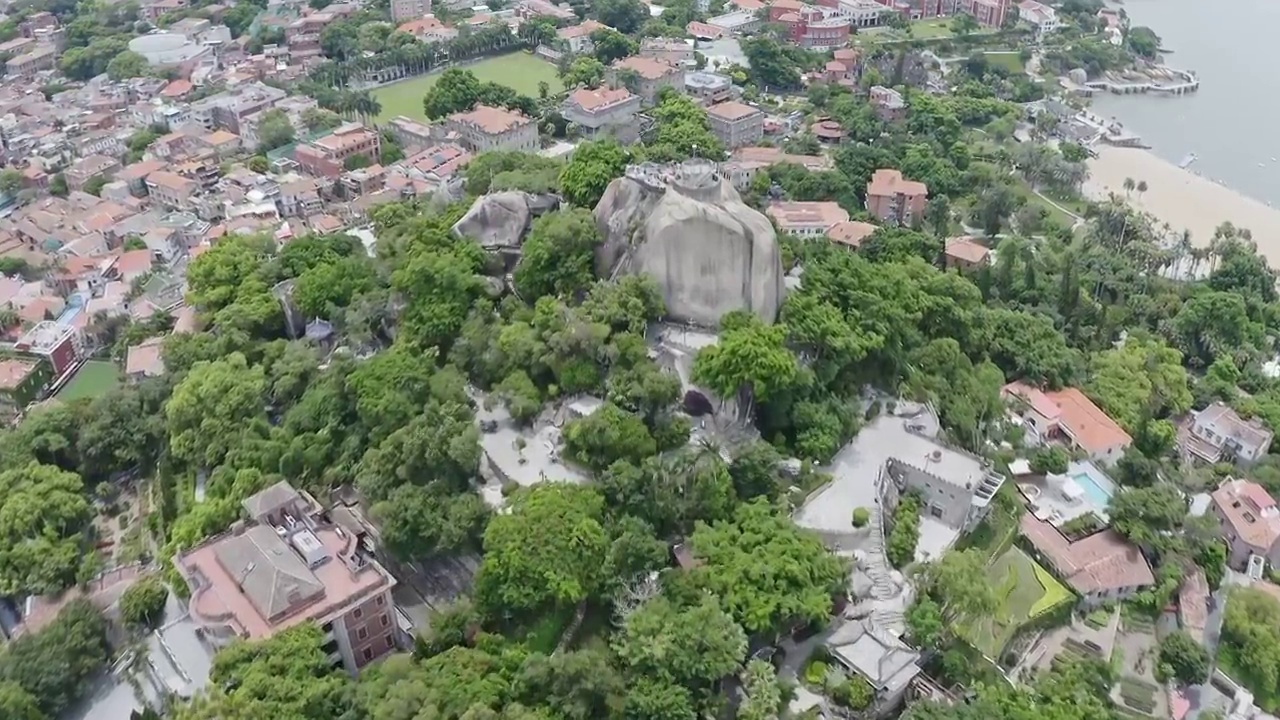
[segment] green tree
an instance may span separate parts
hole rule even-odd
[[[50,194],[56,197],[67,197],[69,194],[69,188],[64,174],[60,172],[54,174],[50,180],[49,188]]]
[[[51,466],[32,463],[0,473],[0,539],[7,550],[0,556],[0,591],[10,596],[58,592],[73,585],[88,539],[84,532],[89,527],[92,511],[84,493],[83,480],[76,474]]]
[[[1210,659],[1206,648],[1185,632],[1178,631],[1168,635],[1161,641],[1159,651],[1159,661],[1161,666],[1167,666],[1172,672],[1172,677],[1187,685],[1197,685],[1205,681],[1208,675],[1210,664]]]
[[[591,212],[580,207],[544,215],[534,222],[521,248],[521,258],[514,271],[513,282],[521,296],[531,301],[545,295],[570,295],[587,290],[594,279],[594,250],[602,240]]]
[[[47,716],[42,712],[36,699],[19,685],[13,682],[0,682],[0,716],[13,720],[47,720]]]
[[[662,597],[651,599],[627,616],[619,635],[614,641],[614,648],[628,676],[658,678],[695,691],[705,691],[723,678],[737,672],[747,655],[747,637],[743,630],[720,606],[716,598],[707,595],[697,603],[681,609]]]
[[[599,0],[592,5],[597,20],[623,34],[629,35],[637,31],[644,22],[649,19],[650,15],[646,6],[639,0]]]
[[[313,720],[357,717],[350,679],[330,664],[325,651],[322,630],[315,624],[303,624],[283,631],[266,640],[235,642],[217,654],[210,673],[209,689],[189,702],[181,704],[171,713],[174,720],[225,720],[229,718],[271,717]]]
[[[1105,351],[1094,356],[1090,365],[1090,379],[1085,389],[1105,412],[1131,433],[1136,433],[1142,421],[1152,415],[1162,417],[1182,415],[1191,408],[1192,397],[1181,353],[1153,337],[1130,336],[1121,347]]]
[[[509,513],[496,516],[490,521],[484,537],[484,558],[476,578],[475,595],[478,605],[493,616],[543,611],[556,607],[572,606],[591,597],[601,589],[605,580],[605,571],[600,561],[608,552],[608,539],[601,525],[603,501],[594,489],[560,483],[537,485],[515,496]]]
[[[288,116],[284,111],[277,108],[273,108],[264,112],[258,126],[257,133],[259,140],[258,152],[264,153],[289,144],[295,141],[295,130]]]
[[[1046,475],[1055,474],[1060,475],[1066,473],[1070,462],[1070,457],[1065,449],[1055,446],[1045,446],[1035,450],[1030,457],[1030,465],[1033,472]]]
[[[175,389],[163,410],[169,431],[170,451],[174,458],[195,467],[214,468],[252,432],[254,421],[265,420],[263,401],[265,389],[265,376],[262,366],[249,365],[243,354],[233,353],[220,360],[197,363]]]
[[[741,392],[749,392],[756,401],[767,401],[772,393],[785,389],[794,382],[798,372],[796,357],[785,346],[787,327],[780,325],[766,325],[755,316],[744,313],[732,313],[722,319],[719,343],[700,350],[695,360],[693,374],[695,381],[708,387],[722,398],[737,398]]]
[[[966,550],[953,550],[943,554],[938,560],[926,566],[924,572],[931,595],[938,600],[942,614],[953,619],[967,617],[982,617],[995,613],[999,600],[986,574],[987,558],[981,549],[971,548]]]
[[[114,81],[120,81],[145,75],[148,69],[148,62],[145,57],[138,53],[130,50],[125,50],[110,60],[106,67],[106,72],[109,78]]]
[[[470,492],[450,495],[437,486],[411,485],[402,486],[393,491],[388,499],[373,506],[372,514],[379,524],[381,539],[388,550],[403,561],[412,562],[443,553],[451,553],[477,547],[488,518],[488,509],[478,495]]]
[[[610,403],[606,403],[589,415],[569,422],[564,426],[564,438],[566,453],[593,470],[602,471],[618,460],[637,462],[656,454],[656,443],[641,418]]]
[[[101,613],[87,599],[75,599],[66,604],[50,624],[38,632],[24,634],[7,644],[0,656],[0,688],[15,685],[36,701],[43,714],[50,718],[58,716],[69,708],[89,690],[98,673],[105,669],[110,653],[107,637],[107,623]],[[17,704],[21,712],[29,713],[23,698],[19,695],[0,700],[0,708],[5,708],[6,701]]]
[[[563,76],[562,81],[567,89],[571,89],[579,87],[595,88],[600,86],[605,80],[606,68],[599,60],[589,56],[581,56],[573,59]]]
[[[329,130],[337,127],[342,124],[343,120],[337,113],[321,108],[311,108],[303,112],[302,119],[303,123],[308,130],[312,132],[323,130]]]
[[[634,54],[638,47],[636,42],[630,39],[627,35],[612,28],[603,28],[591,33],[594,57],[605,65]]]
[[[138,580],[123,593],[119,601],[119,607],[122,619],[128,624],[141,627],[154,628],[162,619],[169,592],[158,576],[150,575]]]
[[[753,660],[747,664],[743,682],[744,698],[738,709],[737,719],[742,720],[774,720],[782,715],[783,709],[782,695],[774,667],[762,660]]]
[[[25,179],[21,171],[14,168],[6,168],[0,171],[0,191],[7,195],[13,195],[23,188]]]
[[[715,593],[728,613],[750,634],[777,635],[797,622],[824,623],[832,608],[832,598],[843,591],[847,574],[845,563],[828,553],[818,538],[796,527],[791,520],[765,501],[757,500],[738,507],[732,520],[699,526],[691,536],[691,549],[703,565],[693,571],[695,583]]]
[[[611,181],[623,175],[629,160],[628,152],[611,140],[581,143],[560,175],[561,192],[568,201],[581,208],[595,208]]]

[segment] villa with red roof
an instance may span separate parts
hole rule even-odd
[[[174,566],[190,587],[189,614],[211,644],[222,645],[237,639],[265,639],[287,628],[314,621],[324,634],[326,652],[331,663],[352,673],[395,649],[403,639],[391,592],[397,581],[362,547],[358,537],[330,520],[313,498],[282,481],[246,499],[242,505],[250,521],[234,523],[230,530],[174,557]]]
[[[1049,523],[1038,519],[1031,513],[1025,513],[1021,520],[1021,531],[1038,556],[1070,587],[1082,597],[1082,603],[1087,606],[1124,599],[1154,584],[1154,576],[1149,564],[1139,549],[1114,530],[1108,529],[1074,541],[1068,540],[1059,530]]]
[[[1211,494],[1211,513],[1218,522],[1219,530],[1228,547],[1227,564],[1233,568],[1244,571],[1249,565],[1251,556],[1262,558],[1274,567],[1280,559],[1280,511],[1274,498],[1258,483],[1242,479],[1229,479]]]
[[[1021,418],[1029,441],[1034,444],[1059,441],[1071,448],[1081,450],[1094,462],[1107,467],[1114,466],[1132,442],[1132,437],[1076,387],[1053,391],[1044,391],[1021,382],[1011,382],[1002,389],[1002,396],[1007,399],[1016,399],[1015,413]]]

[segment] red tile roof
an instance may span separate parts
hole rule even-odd
[[[1154,577],[1149,565],[1139,549],[1113,530],[1108,529],[1071,543],[1052,525],[1036,518],[1030,513],[1025,513],[1021,520],[1022,533],[1038,552],[1044,556],[1066,583],[1081,594],[1148,586],[1154,583]]]

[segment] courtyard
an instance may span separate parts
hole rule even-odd
[[[57,392],[55,397],[59,400],[68,402],[85,398],[95,398],[105,394],[120,383],[119,369],[115,364],[107,361],[90,360],[86,362],[66,384]]]
[[[975,619],[959,627],[959,634],[987,657],[997,658],[1021,627],[1031,620],[1052,611],[1073,600],[1074,596],[1042,566],[1016,547],[1008,550],[988,566],[987,577],[997,596],[998,606],[992,616]]]
[[[526,52],[517,52],[511,54],[488,58],[478,62],[454,66],[471,72],[482,82],[495,82],[511,88],[522,95],[538,98],[539,82],[546,82],[553,93],[563,90],[555,66]],[[373,90],[371,94],[378,100],[383,108],[375,120],[380,123],[401,115],[421,120],[426,120],[422,102],[424,95],[439,79],[441,72],[437,71],[429,74],[395,82]]]

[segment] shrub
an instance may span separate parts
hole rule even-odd
[[[885,544],[886,556],[893,566],[899,568],[904,567],[912,561],[919,538],[920,525],[919,514],[920,507],[918,497],[909,494],[902,497],[894,514],[894,523]]]
[[[803,679],[805,684],[810,686],[819,687],[823,687],[828,671],[828,667],[826,663],[821,661],[815,661],[810,663],[804,668]]]
[[[856,528],[863,528],[870,522],[870,511],[864,507],[858,507],[853,510],[852,515],[852,525]]]
[[[835,686],[831,690],[832,699],[839,705],[855,710],[862,710],[868,708],[874,699],[874,692],[870,685],[860,676],[853,676]]]

